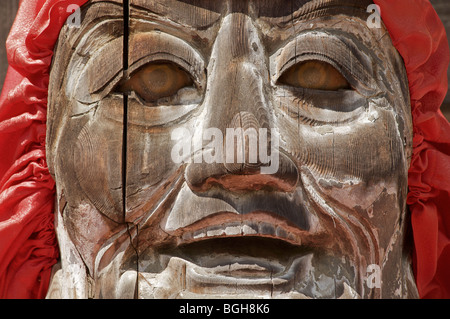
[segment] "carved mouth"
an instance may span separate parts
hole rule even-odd
[[[191,269],[203,269],[194,278],[203,278],[199,274],[205,272],[210,278],[214,277],[223,284],[236,284],[235,280],[241,278],[245,281],[266,280],[271,281],[274,276],[288,276],[289,271],[294,268],[298,268],[298,261],[304,256],[311,253],[311,249],[303,245],[301,238],[306,232],[301,230],[286,219],[267,212],[258,211],[243,215],[229,212],[214,213],[201,220],[174,232],[170,235],[177,238],[177,243],[173,246],[158,249],[158,254],[178,258],[197,266]]]
[[[232,277],[271,277],[277,274],[280,274],[290,267],[295,259],[305,255],[309,251],[303,247],[294,245],[278,239],[251,236],[247,237],[216,238],[207,239],[182,245],[178,247],[174,255],[205,268],[213,269],[216,274]]]
[[[139,283],[141,297],[155,296],[174,297],[178,298],[192,294],[196,296],[246,296],[250,291],[261,298],[287,297],[299,297],[314,296],[314,283],[317,275],[322,281],[321,272],[312,265],[319,260],[332,260],[339,272],[341,268],[338,261],[327,255],[325,247],[330,245],[330,236],[310,230],[302,230],[293,222],[278,214],[265,211],[255,211],[245,214],[239,214],[235,212],[224,211],[212,213],[189,225],[170,231],[164,230],[165,220],[159,224],[159,230],[167,237],[157,245],[152,240],[148,255],[156,257],[157,261],[140,260]],[[334,296],[343,290],[343,281],[327,274],[325,281],[327,287],[333,284],[334,288],[325,292],[326,296]],[[170,282],[169,286],[159,287],[159,281]],[[145,238],[146,234],[140,233]]]
[[[251,291],[267,297],[306,290],[313,280],[311,263],[317,254],[323,253],[323,249],[330,246],[330,238],[311,222],[303,204],[302,197],[291,196],[279,201],[262,192],[257,194],[257,199],[246,205],[241,197],[232,198],[204,197],[194,196],[187,187],[180,196],[183,200],[176,203],[169,214],[154,222],[151,227],[141,229],[139,234],[144,242],[139,246],[148,245],[148,253],[144,252],[140,256],[153,256],[153,260],[140,258],[140,277],[143,281],[143,285],[149,289],[148,294],[154,294],[159,280],[171,282],[170,289],[161,288],[165,293],[176,294],[180,291],[208,296],[225,294],[244,295]]]

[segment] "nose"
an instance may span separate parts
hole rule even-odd
[[[251,191],[258,190],[293,191],[298,181],[298,173],[296,165],[280,148],[280,138],[273,114],[269,74],[264,47],[256,29],[247,15],[240,13],[232,13],[225,17],[214,43],[208,68],[208,79],[202,119],[201,132],[207,132],[212,128],[221,132],[222,146],[220,150],[215,149],[216,161],[208,163],[188,163],[185,174],[187,183],[194,192],[205,192],[215,185],[231,191]],[[203,147],[201,151],[204,155],[213,150]]]

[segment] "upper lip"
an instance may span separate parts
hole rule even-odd
[[[290,226],[286,229],[290,233],[295,230],[309,230],[310,226],[309,213],[306,208],[302,203],[301,194],[293,193],[256,191],[246,194],[237,194],[218,188],[213,188],[199,196],[192,191],[186,183],[185,183],[181,189],[171,209],[162,221],[161,228],[168,233],[172,233],[180,229],[193,229],[194,225],[201,228],[210,227],[221,228],[225,221],[228,223],[266,222],[274,224],[274,226],[285,224]],[[228,213],[225,218],[224,212]]]
[[[245,236],[262,237],[278,239],[300,247],[302,243],[302,238],[306,231],[300,229],[285,218],[273,213],[265,211],[254,211],[244,215],[231,212],[217,212],[187,226],[170,233],[178,239],[176,244],[181,245],[202,240],[216,238],[224,238]]]

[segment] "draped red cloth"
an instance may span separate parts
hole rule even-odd
[[[53,223],[53,216],[55,185],[46,165],[45,148],[47,102],[49,71],[55,43],[64,22],[72,12],[66,10],[69,4],[84,4],[86,0],[59,1],[55,0],[22,0],[6,44],[9,66],[0,98],[0,282],[0,298],[44,298],[47,291],[52,267],[56,262],[58,255],[57,243]]]
[[[413,154],[408,177],[409,191],[407,201],[411,214],[414,242],[414,270],[419,293],[422,298],[450,298],[450,125],[439,110],[448,89],[447,72],[450,56],[448,42],[444,27],[437,14],[428,0],[373,0],[380,7],[381,17],[389,32],[394,45],[403,58],[408,76],[413,124]]]
[[[52,267],[57,261],[58,251],[53,222],[55,184],[48,171],[45,155],[46,118],[49,72],[54,46],[62,26],[71,12],[66,9],[71,4],[83,5],[88,0],[22,0],[19,10],[7,41],[7,51],[9,67],[0,100],[0,298],[44,298],[47,291]],[[450,125],[439,110],[447,90],[447,70],[450,54],[444,27],[428,0],[373,0],[381,8],[381,16],[395,45],[405,62],[409,82],[414,129],[413,154],[408,180],[409,190],[407,201],[411,214],[415,249],[413,263],[419,293],[422,298],[450,298]]]

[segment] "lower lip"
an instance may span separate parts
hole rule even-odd
[[[227,286],[237,290],[236,285],[245,290],[265,287],[270,290],[276,285],[287,285],[300,279],[313,255],[310,250],[300,246],[293,245],[278,239],[256,237],[245,238],[241,237],[212,239],[180,246],[170,251],[160,253],[164,255],[179,258],[185,263],[185,275],[195,291],[209,289],[215,286]]]
[[[215,268],[219,266],[229,267],[229,271],[231,271],[231,265],[236,264],[232,272],[239,273],[244,268],[253,267],[253,270],[244,270],[246,271],[278,273],[283,272],[297,257],[304,256],[311,250],[303,246],[294,245],[279,238],[256,236],[241,236],[212,238],[181,245],[165,252],[161,251],[162,254],[176,256],[206,268]]]
[[[295,275],[297,280],[299,280],[298,275],[305,270],[308,261],[312,257],[312,253],[304,256],[297,256],[291,260],[290,264],[285,266],[281,265],[277,260],[270,260],[250,259],[245,257],[227,256],[222,256],[221,260],[221,264],[214,267],[203,267],[193,263],[189,263],[189,267],[186,271],[186,276],[195,281],[197,285],[203,286],[205,285],[234,285],[238,284],[243,285],[265,285],[270,284],[271,286],[275,284],[274,280],[280,282],[289,282]]]
[[[276,297],[289,298],[307,298],[306,296],[295,291],[295,282],[302,282],[308,271],[312,254],[308,254],[293,259],[290,265],[277,273],[273,273],[273,269],[280,266],[277,262],[271,261],[253,263],[248,259],[236,258],[234,255],[233,261],[228,264],[218,265],[214,267],[203,267],[178,257],[171,257],[167,266],[164,271],[158,274],[146,273],[141,272],[139,283],[140,298],[146,298],[159,297],[152,295],[147,295],[147,291],[153,294],[156,290],[160,296],[175,298],[199,298],[210,297],[231,298],[235,297],[262,298]],[[164,287],[154,289],[156,285],[160,286],[162,282],[171,282]]]

